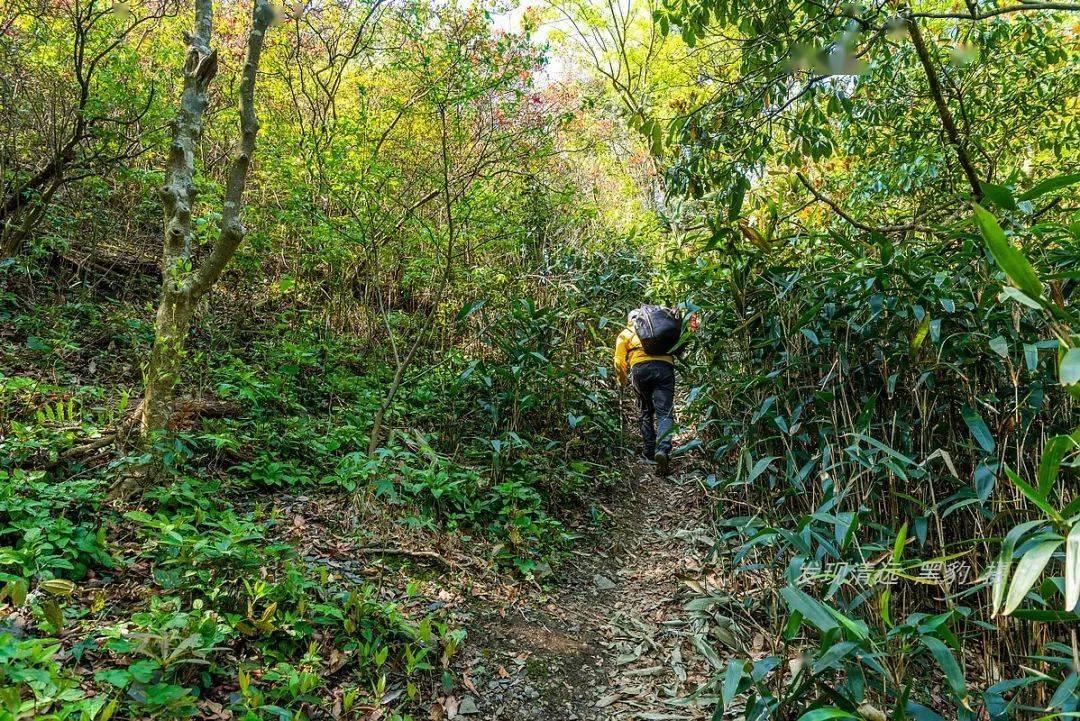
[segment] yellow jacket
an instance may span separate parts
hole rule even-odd
[[[674,358],[670,355],[663,355],[653,356],[646,354],[636,333],[632,327],[627,327],[618,335],[614,356],[614,364],[620,381],[625,383],[630,368],[639,363],[650,361],[663,361],[674,365]]]

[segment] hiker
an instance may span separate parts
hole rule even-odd
[[[621,332],[616,343],[614,362],[621,386],[629,380],[635,393],[639,415],[640,430],[644,446],[642,456],[647,461],[655,461],[658,475],[667,475],[672,447],[673,407],[675,386],[674,361],[682,334],[682,318],[677,309],[645,305],[630,312],[626,329]],[[689,324],[692,330],[696,329],[696,317],[691,315]]]

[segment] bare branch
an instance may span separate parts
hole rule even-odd
[[[849,224],[856,228],[867,232],[884,234],[901,233],[914,231],[919,232],[930,232],[930,229],[917,223],[878,226],[860,221],[849,214],[835,201],[814,187],[802,172],[797,172],[796,176],[803,186],[807,188],[817,201],[821,202],[828,206]]]
[[[917,22],[909,19],[907,25],[917,54],[922,65],[940,118],[949,140],[953,146],[975,198],[982,198],[982,190],[978,175],[965,147],[955,122],[946,102],[943,90]]]
[[[979,21],[1006,14],[1021,12],[1045,10],[1075,12],[1080,11],[1080,4],[1050,2],[1046,3],[1033,2],[998,8],[980,13],[971,12],[967,13],[936,13],[930,12],[909,14],[911,18],[939,19],[953,19],[969,21]]]

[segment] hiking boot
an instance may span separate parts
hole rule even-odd
[[[657,468],[657,474],[661,476],[667,476],[669,469],[669,456],[667,452],[661,450],[655,453],[654,458]]]

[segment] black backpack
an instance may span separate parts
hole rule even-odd
[[[667,355],[671,354],[680,340],[682,329],[681,319],[677,313],[670,309],[656,306],[647,305],[640,308],[633,314],[632,323],[643,350],[649,355]]]

